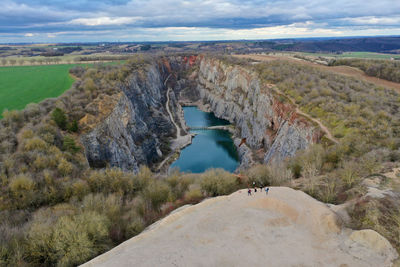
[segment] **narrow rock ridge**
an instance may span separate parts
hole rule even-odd
[[[218,117],[228,120],[236,126],[235,144],[240,144],[245,137],[246,143],[239,148],[239,153],[242,168],[248,167],[254,159],[266,163],[275,160],[280,161],[288,157],[294,156],[297,151],[306,148],[311,144],[319,141],[323,134],[313,123],[296,112],[296,107],[278,98],[271,89],[262,85],[257,75],[244,67],[228,65],[217,59],[204,57],[198,57],[199,70],[193,78],[197,84],[198,97],[205,105],[201,108],[210,110]]]

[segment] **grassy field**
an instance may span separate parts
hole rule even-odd
[[[65,90],[69,89],[74,81],[72,77],[69,74],[69,69],[76,65],[73,64],[67,64],[63,65],[26,66],[4,67],[0,67],[0,114],[6,109],[12,110],[17,109],[22,109],[29,103],[33,102],[37,103],[47,98],[56,97],[62,94]]]
[[[74,80],[69,74],[69,70],[73,67],[78,65],[91,67],[94,64],[59,64],[57,65],[16,66],[0,67],[0,118],[2,117],[1,114],[5,109],[11,110],[22,109],[28,104],[33,102],[37,103],[47,98],[57,97],[70,88]],[[101,64],[108,65],[113,65],[122,64],[126,61],[115,61],[113,62],[106,62]]]
[[[326,57],[349,58],[354,58],[375,59],[385,59],[396,58],[400,58],[400,54],[385,54],[381,53],[365,52],[344,52],[346,53],[339,54],[319,53],[299,53],[308,56],[314,56],[319,57],[317,56]]]

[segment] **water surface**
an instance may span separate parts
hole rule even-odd
[[[238,155],[230,133],[224,130],[194,130],[190,132],[197,134],[192,140],[192,144],[182,150],[179,158],[171,166],[171,168],[178,168],[184,172],[201,173],[210,168],[222,168],[228,171],[232,172],[238,167]],[[229,125],[228,121],[216,118],[212,113],[203,112],[196,107],[183,107],[185,120],[189,127],[202,127],[222,125]]]

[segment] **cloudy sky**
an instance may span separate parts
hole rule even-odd
[[[0,0],[0,42],[44,42],[107,41],[164,41],[260,39],[304,37],[357,36],[382,35],[400,35],[400,0]]]

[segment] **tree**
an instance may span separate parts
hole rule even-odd
[[[72,153],[75,153],[80,151],[80,147],[76,145],[75,141],[72,137],[66,136],[63,141],[63,150],[68,151]]]
[[[52,113],[51,118],[52,116],[52,118],[60,129],[65,130],[67,125],[67,118],[64,111],[59,108],[56,108]]]
[[[3,58],[1,60],[3,66],[5,66],[7,63],[8,62],[7,59]]]
[[[78,132],[79,128],[78,126],[78,122],[75,120],[73,120],[70,124],[69,122],[67,129],[68,127],[68,131],[73,132]]]
[[[10,59],[9,62],[11,65],[15,65],[17,61],[14,59]]]

